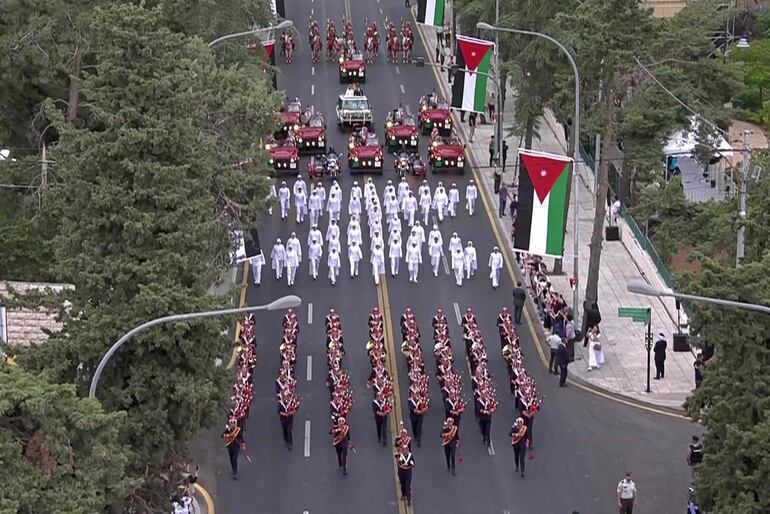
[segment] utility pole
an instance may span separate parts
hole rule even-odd
[[[495,135],[497,146],[497,166],[501,168],[501,184],[504,171],[503,164],[503,136],[502,123],[503,95],[505,91],[500,80],[499,31],[495,31],[495,79],[498,85],[498,91],[496,105]],[[495,16],[495,26],[499,26],[500,10],[500,0],[496,0],[495,7],[496,11]]]
[[[736,267],[740,267],[742,259],[745,255],[745,224],[747,216],[747,190],[750,160],[749,138],[750,130],[744,130],[743,135],[743,143],[741,181],[739,192],[739,206],[738,219],[739,225],[737,237]]]

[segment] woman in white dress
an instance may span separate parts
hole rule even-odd
[[[602,346],[601,335],[598,324],[590,330],[589,335],[588,360],[588,371],[590,371],[594,368],[599,368],[605,361]]]

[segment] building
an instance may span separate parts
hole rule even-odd
[[[44,292],[48,291],[59,292],[72,287],[72,285],[47,283],[37,283],[6,281],[0,281],[0,351],[4,345],[13,346],[27,346],[45,341],[48,337],[47,332],[57,332],[62,329],[62,324],[57,320],[55,314],[44,309],[21,309],[10,306],[14,292],[21,294],[31,292]]]

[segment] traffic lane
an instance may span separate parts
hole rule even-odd
[[[302,364],[298,366],[299,389],[304,399],[297,419],[309,417],[311,421],[311,455],[304,470],[293,476],[302,478],[303,487],[314,507],[311,511],[346,508],[350,511],[361,501],[370,502],[375,513],[380,506],[389,513],[395,503],[395,487],[391,454],[376,444],[375,430],[371,405],[372,393],[365,387],[371,368],[364,347],[367,336],[367,318],[370,311],[377,303],[377,295],[366,265],[361,265],[361,276],[351,280],[346,259],[336,285],[332,286],[327,276],[328,268],[323,260],[318,280],[314,280],[309,276],[305,242],[309,231],[308,221],[298,226],[293,218],[282,221],[275,208],[273,216],[264,219],[259,229],[261,237],[270,242],[280,235],[285,239],[292,230],[296,233],[303,245],[305,253],[293,287],[288,287],[285,276],[279,283],[271,274],[264,275],[261,287],[249,289],[249,301],[260,301],[260,297],[273,298],[288,294],[296,294],[304,300],[300,321],[304,324],[308,306],[312,304],[313,324],[300,332],[298,363],[305,363],[308,354],[313,358],[313,379],[308,385],[303,382]],[[337,310],[341,316],[346,352],[344,363],[350,374],[355,403],[349,417],[352,435],[358,454],[349,453],[349,475],[344,479],[337,475],[336,459],[328,432],[331,427],[329,411],[329,394],[323,383],[327,374],[323,318],[331,307]],[[273,484],[265,492],[275,491],[281,484]],[[295,421],[295,432],[301,425]],[[277,372],[277,359],[273,374]],[[347,219],[343,216],[343,228]],[[305,386],[309,396],[305,398]]]
[[[650,508],[650,512],[669,512],[680,508],[679,496],[688,483],[689,471],[681,460],[671,461],[671,455],[679,455],[689,439],[688,432],[699,430],[686,421],[649,413],[604,399],[575,388],[559,389],[556,385],[557,378],[549,375],[539,361],[530,329],[523,327],[520,331],[528,371],[533,374],[545,399],[543,411],[536,417],[534,433],[537,447],[535,466],[554,469],[569,478],[566,489],[571,489],[571,477],[585,477],[586,484],[580,484],[578,503],[593,511],[596,505],[587,501],[589,496],[598,497],[600,505],[614,507],[615,497],[614,486],[622,473],[622,464],[632,463],[641,470],[635,474],[639,482],[648,484],[657,491],[661,491]],[[434,74],[426,68],[420,70],[408,68],[400,77],[406,89],[427,90],[435,87]],[[560,509],[572,508],[574,495],[565,490],[565,494],[517,495],[517,501],[533,502],[528,508],[540,511],[549,508],[549,504],[537,503],[538,498],[558,498]],[[415,55],[426,55],[421,40],[418,36]],[[586,456],[581,459],[565,458],[576,453],[574,449]],[[544,485],[544,491],[552,491],[555,484],[551,482]],[[658,474],[661,469],[672,469],[665,477]],[[502,424],[493,422],[493,433]],[[640,505],[640,510],[645,512],[649,505]],[[641,437],[636,434],[640,427],[643,432]],[[554,476],[550,469],[544,476]],[[525,480],[532,482],[531,472]],[[623,463],[614,466],[607,463]]]

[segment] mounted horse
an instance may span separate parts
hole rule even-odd
[[[293,61],[293,54],[295,46],[295,42],[292,35],[284,33],[281,37],[282,37],[282,53],[284,54],[286,63],[289,64]]]
[[[320,63],[320,56],[323,46],[320,36],[317,34],[312,37],[310,45],[312,55],[312,59],[313,63]]]

